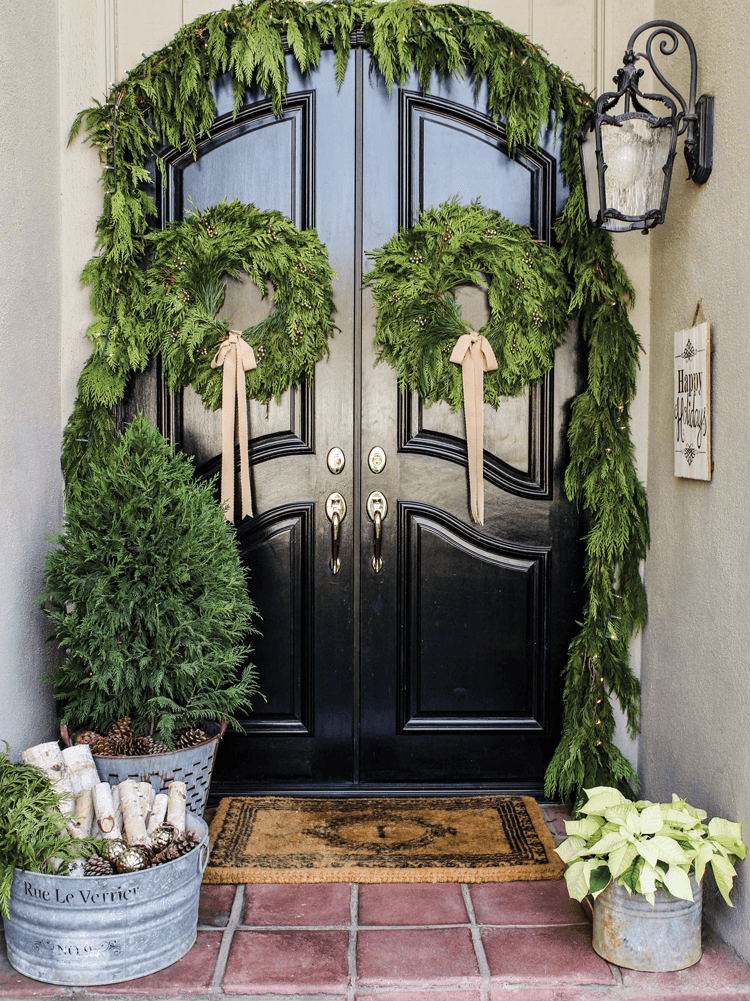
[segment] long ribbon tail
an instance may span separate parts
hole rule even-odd
[[[242,517],[253,517],[249,469],[249,437],[244,373],[256,367],[254,352],[237,331],[230,331],[228,338],[222,343],[211,363],[211,367],[223,366],[222,389],[222,452],[221,475],[221,503],[227,521],[234,522],[234,489],[235,485],[234,466],[235,417],[235,400],[237,404],[237,422],[240,456],[240,488]]]
[[[235,403],[236,395],[235,388],[238,365],[236,351],[232,350],[226,353],[223,364],[222,395],[222,452],[221,475],[221,503],[227,521],[234,522],[234,489],[235,485],[234,464]]]
[[[240,457],[240,479],[241,513],[242,517],[253,517],[252,499],[249,475],[249,453],[247,407],[245,380],[245,370],[238,357],[238,363],[236,367],[236,393],[238,413],[238,422]]]
[[[466,431],[471,513],[474,521],[480,524],[484,523],[483,431],[483,384],[484,372],[496,369],[497,365],[493,350],[486,338],[472,331],[472,333],[460,336],[453,350],[450,361],[461,364]]]

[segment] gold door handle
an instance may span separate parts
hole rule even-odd
[[[375,530],[374,547],[374,555],[372,559],[372,566],[375,573],[380,573],[383,563],[381,556],[382,523],[387,514],[387,502],[385,496],[379,491],[374,491],[369,496],[366,503],[366,508],[368,515],[373,522]]]
[[[346,514],[346,504],[342,495],[337,492],[330,494],[326,501],[325,508],[326,515],[331,523],[332,527],[332,557],[328,564],[332,574],[336,574],[340,571],[339,545],[340,525]]]

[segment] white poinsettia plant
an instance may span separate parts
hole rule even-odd
[[[708,814],[691,806],[674,794],[671,803],[654,803],[644,800],[631,802],[617,788],[596,787],[585,790],[589,799],[581,809],[582,819],[565,822],[567,838],[556,850],[568,867],[565,876],[570,896],[580,901],[589,894],[595,898],[613,881],[626,887],[629,893],[641,893],[653,906],[657,889],[662,889],[678,899],[693,900],[690,875],[700,884],[707,865],[711,867],[718,888],[730,907],[729,895],[736,873],[733,862],[745,858],[747,850],[741,838],[741,824],[715,818],[704,824]]]

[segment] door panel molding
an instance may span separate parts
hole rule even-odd
[[[260,687],[268,701],[255,700],[252,715],[240,719],[246,734],[310,737],[314,735],[314,525],[315,505],[311,501],[274,509],[244,521],[238,528],[238,539],[243,564],[253,568],[249,586],[253,594],[252,575],[262,580],[268,564],[273,563],[274,578],[286,582],[286,587],[276,588],[271,596],[266,588],[256,602],[263,621],[261,628],[263,635],[255,638],[252,659],[258,669]],[[277,669],[272,677],[263,671],[264,649],[271,644],[274,649],[268,659]],[[271,598],[274,605],[264,608],[263,601]],[[278,672],[278,665],[286,665],[286,673]]]
[[[504,124],[486,114],[441,97],[403,89],[400,93],[399,118],[399,222],[406,228],[415,220],[418,209],[424,208],[425,175],[437,165],[427,163],[425,128],[449,130],[447,135],[460,135],[462,142],[476,140],[496,161],[491,183],[501,192],[503,186],[496,175],[498,168],[517,179],[516,186],[528,191],[519,204],[520,221],[531,226],[538,237],[550,244],[556,203],[557,161],[546,149],[529,147],[510,158]],[[532,387],[529,393],[529,427],[527,471],[516,469],[488,451],[484,451],[484,472],[489,481],[517,496],[546,500],[552,497],[553,379],[550,373],[539,386]],[[465,440],[428,427],[423,404],[415,392],[399,393],[398,408],[398,450],[433,456],[468,466]],[[463,201],[474,199],[484,192],[471,190],[451,193],[461,195]],[[483,202],[489,209],[497,206],[486,197]],[[467,177],[475,165],[468,160]]]
[[[545,681],[549,666],[547,627],[549,608],[551,546],[523,546],[486,535],[436,507],[421,503],[398,501],[398,635],[402,637],[397,670],[398,733],[475,731],[544,730],[546,725]],[[489,685],[482,681],[479,664],[472,662],[473,627],[480,626],[483,655],[498,656],[497,670]],[[491,621],[478,621],[473,605],[484,589],[497,594],[497,600],[488,602],[483,612],[496,610]],[[460,591],[461,576],[472,585],[471,598]],[[503,612],[513,628],[502,634]],[[512,632],[524,636],[520,647],[512,642]],[[429,614],[430,633],[422,630]],[[503,606],[503,594],[512,604]],[[466,680],[467,687],[453,683]]]
[[[226,160],[218,171],[206,170],[212,193],[210,197],[192,199],[200,210],[225,197],[250,201],[262,209],[279,208],[301,229],[315,227],[316,141],[316,91],[308,90],[289,94],[282,116],[276,117],[269,100],[261,99],[242,107],[236,116],[228,113],[216,117],[209,134],[198,143],[195,158],[190,150],[165,147],[159,152],[165,167],[165,184],[157,186],[155,191],[161,227],[181,219],[187,206],[185,198],[192,195],[184,174],[207,168],[212,153]],[[310,454],[315,452],[314,383],[302,382],[298,389],[287,394],[288,416],[287,429],[264,435],[251,434],[259,422],[250,420],[249,462],[253,465],[286,456]],[[288,162],[288,205],[273,205],[260,191],[252,197],[232,185],[253,187],[252,168],[240,169],[246,164],[268,163],[272,152],[277,165],[279,150],[285,149]],[[182,393],[171,394],[163,384],[159,394],[172,397],[171,441],[193,452],[184,435]],[[210,477],[219,471],[222,457],[218,454],[197,466],[198,476]],[[240,140],[262,148],[259,154],[251,157],[247,148],[244,156],[238,156],[239,146],[230,151],[230,144]],[[268,177],[258,179],[258,185],[284,186],[276,166]],[[283,202],[286,196],[278,188],[277,197]],[[235,465],[239,470],[239,452],[236,448]],[[271,137],[281,130],[279,138],[271,143]]]
[[[441,97],[402,89],[400,93],[399,122],[399,225],[406,228],[415,222],[418,210],[426,207],[423,203],[425,179],[425,123],[457,131],[493,148],[512,165],[512,170],[528,172],[528,215],[524,213],[523,225],[530,225],[538,238],[550,244],[556,205],[556,180],[558,167],[556,159],[542,147],[526,146],[510,158],[505,127],[502,121],[495,121],[490,115]],[[460,195],[466,203],[482,194],[476,191],[455,192],[449,194]],[[499,207],[486,200],[485,208]]]
[[[553,478],[552,474],[554,421],[553,394],[553,376],[550,372],[540,384],[529,389],[528,473],[515,468],[485,449],[483,461],[484,475],[488,481],[514,495],[537,500],[550,500],[553,495]],[[425,427],[425,411],[430,412],[416,392],[407,390],[398,393],[397,415],[398,437],[398,451],[432,456],[468,467],[466,439]],[[493,419],[500,419],[499,412],[492,415]]]

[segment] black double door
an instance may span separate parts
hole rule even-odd
[[[164,220],[232,198],[283,211],[301,228],[316,227],[335,271],[336,333],[312,384],[286,394],[279,405],[249,404],[251,473],[256,516],[237,527],[243,557],[250,571],[249,589],[262,617],[253,657],[267,701],[258,700],[244,722],[245,732],[224,738],[212,788],[219,793],[295,790],[499,789],[537,791],[559,735],[560,673],[581,599],[580,518],[563,496],[565,418],[579,379],[575,333],[558,352],[554,375],[524,396],[485,410],[485,525],[479,529],[470,519],[463,415],[440,405],[425,409],[417,395],[400,393],[393,369],[374,363],[374,312],[370,292],[361,288],[367,250],[380,247],[423,208],[456,196],[464,203],[477,199],[546,238],[565,198],[552,133],[535,149],[510,160],[503,132],[487,115],[484,91],[475,98],[473,82],[436,81],[428,94],[413,79],[388,95],[366,49],[354,45],[343,85],[337,88],[332,53],[324,50],[319,69],[302,77],[290,56],[288,98],[278,119],[263,94],[252,94],[234,119],[230,83],[217,86],[217,120],[197,157],[171,150],[161,208]],[[203,476],[219,470],[220,413],[208,414],[190,388],[177,399],[154,397],[154,409]],[[224,309],[232,328],[245,329],[271,309],[248,283],[230,284]],[[374,492],[385,500],[380,573],[373,568],[374,528],[366,503]],[[332,526],[325,509],[333,493],[343,498],[338,573],[331,573]],[[462,313],[478,329],[486,320],[485,296],[476,288],[460,292]]]

